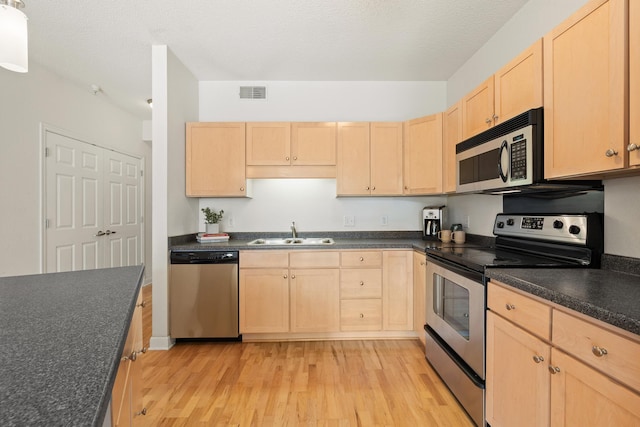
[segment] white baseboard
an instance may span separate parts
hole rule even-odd
[[[164,337],[156,337],[152,336],[150,339],[150,343],[149,350],[168,350],[175,344],[175,340],[168,336]]]

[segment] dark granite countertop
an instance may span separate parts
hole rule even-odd
[[[640,276],[604,269],[497,269],[487,269],[488,277],[552,302],[602,321],[630,332],[640,335]]]
[[[273,246],[247,245],[251,241],[258,238],[272,238],[291,237],[282,233],[244,233],[230,234],[230,241],[221,243],[198,243],[195,239],[195,235],[182,236],[169,239],[169,249],[175,251],[222,250],[316,250],[373,249],[411,249],[424,252],[426,248],[443,246],[442,242],[435,240],[422,240],[420,232],[317,232],[300,234],[300,237],[332,237],[336,243],[332,245],[291,245]],[[483,236],[467,235],[467,243],[461,245],[491,244],[494,240]],[[446,245],[458,245],[453,242]]]
[[[102,426],[111,396],[111,392],[143,276],[144,266],[130,267],[0,278],[0,426]]]

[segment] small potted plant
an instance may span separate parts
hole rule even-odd
[[[207,207],[201,209],[205,217],[206,231],[207,234],[214,234],[219,233],[219,222],[222,220],[224,212],[222,209],[218,212]]]

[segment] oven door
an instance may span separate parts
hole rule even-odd
[[[427,261],[426,318],[427,324],[448,347],[460,358],[483,380],[485,379],[484,362],[485,322],[485,288],[482,274],[459,267],[438,262],[428,256]]]

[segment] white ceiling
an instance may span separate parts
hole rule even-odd
[[[478,49],[528,0],[190,0],[181,2],[165,0],[26,0],[25,12],[29,19],[29,59],[89,89],[92,84],[99,85],[112,102],[144,119],[151,118],[145,100],[151,97],[151,45],[166,44],[198,80],[295,81],[445,81]]]

